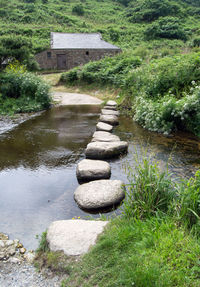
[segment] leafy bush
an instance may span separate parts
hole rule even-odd
[[[159,18],[159,20],[153,22],[146,30],[144,34],[147,39],[165,38],[170,39],[179,39],[185,41],[187,40],[187,35],[181,24],[179,18],[173,17],[162,17],[164,18]]]
[[[8,36],[1,36],[0,39],[0,70],[7,64],[12,60],[13,61],[14,59],[17,60],[22,63],[24,62],[28,63],[31,58],[31,54],[32,44],[30,40],[25,37],[21,37],[14,35],[10,35]]]
[[[169,205],[173,198],[173,190],[174,190],[172,182],[169,176],[166,172],[160,172],[156,162],[151,163],[149,158],[144,157],[141,162],[137,158],[137,164],[134,172],[130,166],[127,166],[126,169],[127,175],[129,182],[126,186],[127,190],[126,195],[126,199],[123,206],[123,212],[126,216],[130,217],[141,218],[139,219],[150,217],[158,212],[158,211],[167,212]]]
[[[10,113],[8,112],[15,113],[36,111],[47,109],[50,105],[49,86],[45,83],[37,76],[31,73],[27,72],[23,70],[11,70],[1,74],[0,81],[0,95],[1,93],[0,102],[0,113]]]
[[[177,100],[173,94],[170,94],[164,97],[159,100],[155,100],[149,99],[142,97],[137,97],[134,109],[135,111],[134,115],[134,119],[144,127],[152,131],[155,131],[167,134],[175,130],[186,130],[190,131],[199,136],[200,136],[200,86],[195,86],[197,87],[192,87],[190,93],[185,93],[183,97]]]
[[[138,96],[145,95],[145,97],[158,98],[170,92],[177,97],[181,97],[183,91],[189,92],[192,81],[196,81],[200,80],[200,53],[190,53],[192,54],[179,55],[177,56],[165,57],[161,59],[151,61],[150,63],[146,63],[137,69],[130,72],[127,78],[126,84],[126,88],[130,88],[134,96]]]
[[[133,7],[132,9],[130,4],[130,6],[127,10],[127,16],[129,19],[129,21],[134,23],[143,21],[148,22],[154,21],[160,17],[169,16],[176,16],[181,13],[179,12],[181,11],[180,7],[177,3],[173,1],[163,0],[162,1],[158,0],[142,0],[132,3]]]
[[[72,13],[76,14],[80,16],[83,16],[84,14],[84,9],[82,5],[80,4],[78,4],[74,6],[72,10]]]
[[[119,86],[124,86],[126,77],[130,70],[141,65],[141,58],[134,56],[128,56],[125,54],[120,54],[112,58],[108,57],[96,62],[91,62],[80,68],[76,68],[66,73],[62,74],[61,80],[68,83],[72,83],[75,81],[80,81],[90,83],[96,82],[100,84],[109,84]]]
[[[200,37],[197,37],[193,39],[192,42],[192,46],[195,47],[200,47]]]

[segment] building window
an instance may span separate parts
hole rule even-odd
[[[47,58],[51,58],[51,52],[47,52]]]
[[[89,55],[89,51],[86,51],[86,55]]]

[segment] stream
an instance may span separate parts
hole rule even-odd
[[[73,198],[74,191],[78,186],[76,175],[76,164],[84,158],[84,150],[90,141],[99,117],[100,107],[94,106],[72,106],[70,107],[55,107],[12,128],[13,129],[0,133],[0,231],[9,235],[11,239],[19,238],[26,248],[35,249],[38,245],[37,236],[44,232],[52,221],[70,219],[78,217],[84,218],[91,217],[98,218],[100,214],[89,214],[78,208]],[[111,165],[112,173],[111,179],[120,179],[127,183],[127,178],[123,166],[127,163],[133,167],[133,173],[135,163],[134,154],[137,153],[140,159],[146,148],[148,154],[152,154],[154,158],[159,161],[160,168],[165,168],[168,161],[169,170],[177,180],[194,175],[195,171],[200,167],[200,143],[195,136],[184,133],[179,133],[174,136],[167,137],[146,131],[129,118],[120,116],[120,124],[114,131],[121,139],[129,142],[129,153],[121,158],[109,161]],[[106,215],[112,215],[112,211]]]

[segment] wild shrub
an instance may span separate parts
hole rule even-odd
[[[135,56],[128,56],[125,54],[121,54],[111,58],[107,57],[99,61],[94,62],[90,62],[82,67],[73,69],[66,73],[62,74],[61,79],[62,81],[66,81],[68,83],[72,83],[75,81],[80,81],[85,82],[90,84],[91,83],[96,82],[100,84],[107,84],[119,86],[124,86],[126,77],[130,70],[140,66],[142,61],[139,57]]]
[[[129,165],[126,167],[126,171],[129,182],[126,186],[126,199],[123,205],[123,212],[125,216],[130,217],[134,217],[140,219],[148,218],[154,215],[158,212],[167,212],[170,204],[173,198],[173,194],[174,188],[171,180],[167,172],[163,171],[163,172],[160,171],[156,162],[151,162],[151,158],[143,157],[141,160],[137,158],[137,162],[134,172]]]
[[[181,99],[176,99],[175,95],[171,94],[167,95],[160,99],[156,100],[148,99],[144,97],[137,97],[135,102],[134,109],[134,119],[144,127],[152,131],[160,132],[166,134],[168,134],[175,130],[185,130],[190,131],[200,137],[200,87],[194,83],[194,87],[190,88],[190,93],[184,93]]]
[[[181,13],[181,9],[179,5],[174,1],[162,0],[164,1],[156,0],[141,0],[134,2],[127,10],[127,16],[129,19],[129,21],[134,23],[139,22],[145,21],[146,22],[151,22],[156,20],[160,17],[169,16],[176,16]]]
[[[72,13],[73,13],[79,16],[83,16],[85,11],[84,10],[83,6],[80,4],[75,5],[72,9]]]
[[[14,68],[8,71],[1,74],[0,81],[0,92],[1,96],[0,103],[0,113],[7,113],[11,112],[13,113],[26,112],[37,111],[41,110],[46,109],[50,106],[50,101],[49,86],[44,82],[36,75],[26,71],[22,69],[18,70]]]
[[[179,39],[185,41],[186,41],[188,37],[186,32],[183,28],[180,22],[179,18],[175,17],[162,17],[155,21],[150,25],[147,28],[144,33],[145,36],[147,40],[160,38],[175,39]]]
[[[195,37],[192,41],[192,47],[200,47],[200,35],[199,37]]]
[[[169,57],[165,57],[161,59],[151,61],[150,63],[146,63],[137,69],[129,73],[126,82],[126,86],[132,90],[134,96],[139,96],[143,95],[146,97],[157,98],[162,97],[168,93],[172,93],[177,98],[181,97],[183,92],[189,92],[192,82],[200,80],[200,53],[191,53],[189,54],[181,55],[177,55]]]

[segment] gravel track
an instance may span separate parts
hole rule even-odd
[[[23,263],[18,264],[6,262],[0,262],[0,287],[58,287],[61,285],[61,281],[64,279],[63,277],[55,276],[52,272],[48,271],[44,275],[38,272],[37,271],[34,266],[28,263],[23,262]]]

